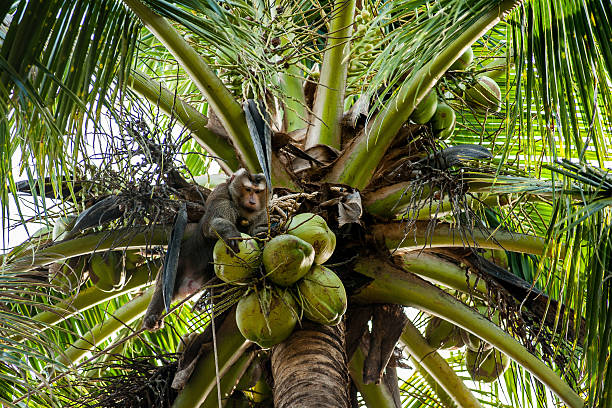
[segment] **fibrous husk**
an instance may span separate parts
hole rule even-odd
[[[460,57],[453,63],[449,69],[452,70],[465,70],[472,63],[474,56],[474,55],[473,51],[471,47],[468,47]]]
[[[236,322],[240,331],[245,338],[254,342],[264,348],[269,348],[285,340],[293,331],[297,322],[297,304],[289,292],[275,289],[264,288],[258,291],[253,291],[242,297],[238,303],[236,311]]]
[[[315,252],[312,245],[297,236],[284,234],[275,237],[266,244],[263,251],[263,263],[266,270],[267,276],[273,283],[283,286],[288,286],[293,284],[303,277],[310,269],[315,259]]]
[[[510,360],[506,355],[495,349],[484,352],[480,352],[467,349],[466,351],[465,358],[467,369],[471,377],[474,381],[491,382],[495,380],[501,376],[509,366]]]
[[[340,322],[347,308],[347,299],[345,289],[339,277],[332,271],[324,266],[314,265],[309,272],[297,285],[298,290],[301,296],[303,311],[306,318],[314,322],[327,325],[335,325]]]
[[[238,245],[239,250],[237,254],[231,253],[223,240],[219,239],[215,245],[213,252],[214,271],[217,276],[226,283],[243,283],[253,276],[256,269],[261,265],[262,259],[262,252],[257,241],[248,235],[243,233],[241,237],[245,239],[240,241]]]
[[[484,75],[478,77],[476,83],[471,87],[465,90],[464,97],[467,104],[472,107],[475,111],[483,113],[490,112],[497,112],[500,110],[502,97],[500,88],[494,80]]]
[[[437,137],[441,139],[445,139],[451,136],[454,130],[456,123],[456,115],[453,109],[448,105],[444,103],[439,103],[437,107],[436,111],[431,121],[433,134]]]
[[[314,261],[317,264],[322,264],[330,258],[335,249],[336,243],[336,239],[335,235],[328,226],[326,222],[321,216],[310,213],[304,213],[295,215],[288,226],[287,233],[300,238],[312,245],[316,254]]]
[[[424,124],[428,122],[433,116],[436,110],[438,102],[437,97],[435,90],[430,91],[416,107],[410,117],[412,121],[418,124]]]
[[[461,329],[449,322],[438,317],[433,316],[426,327],[425,337],[430,346],[437,349],[456,349],[463,346],[463,342],[461,334]]]

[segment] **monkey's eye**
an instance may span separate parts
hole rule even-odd
[[[245,188],[246,192],[250,192],[249,193],[253,190],[251,188],[247,187]]]

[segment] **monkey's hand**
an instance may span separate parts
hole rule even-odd
[[[147,330],[150,331],[156,331],[161,329],[164,325],[163,320],[161,319],[159,314],[153,314],[149,315],[146,315],[143,320],[142,327]]]
[[[222,237],[223,240],[226,246],[226,252],[231,256],[237,255],[239,251],[239,242],[242,237],[239,233],[238,235],[234,235],[225,237]]]

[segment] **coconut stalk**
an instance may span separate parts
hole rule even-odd
[[[397,252],[393,258],[394,264],[406,271],[417,275],[432,283],[437,284],[482,298],[487,292],[486,284],[482,279],[478,279],[474,274],[466,275],[466,270],[455,264],[430,253],[420,251],[406,252],[402,250]]]
[[[37,314],[31,318],[32,321],[41,324],[40,331],[42,332],[59,323],[104,302],[106,302],[125,294],[142,288],[148,284],[151,271],[159,269],[159,263],[149,262],[135,269],[131,272],[131,276],[127,284],[120,289],[110,292],[103,291],[95,286],[92,286],[81,291],[75,296],[62,301],[50,307],[54,311],[44,311]],[[12,341],[20,341],[24,338],[13,337]]]
[[[357,136],[353,143],[348,147],[336,162],[331,171],[326,178],[327,181],[345,184],[361,190],[369,184],[379,164],[401,127],[408,119],[416,107],[449,68],[463,53],[470,46],[518,5],[521,0],[505,0],[500,2],[499,7],[485,13],[474,23],[465,29],[457,39],[413,75],[411,80],[402,85],[395,96],[387,104],[387,108],[380,112],[369,127]]]
[[[340,124],[343,113],[348,61],[348,57],[356,0],[335,0],[333,8],[330,14],[331,18],[325,53],[323,57],[320,79],[316,89],[312,119],[313,124],[308,130],[305,143],[306,149],[318,144],[324,144],[340,150],[341,134],[341,128]]]
[[[73,364],[79,360],[86,354],[96,348],[110,337],[139,318],[144,314],[152,296],[154,289],[155,288],[151,287],[141,295],[133,299],[119,308],[105,321],[96,325],[87,333],[75,342],[62,354],[57,357],[58,363],[66,365]]]
[[[363,381],[363,370],[365,359],[364,354],[360,347],[357,347],[349,364],[349,371],[351,378],[364,400],[367,407],[370,408],[396,408],[395,402],[391,393],[383,381],[377,383],[365,384]]]
[[[204,60],[168,22],[165,18],[158,15],[152,11],[139,0],[124,0],[125,4],[140,18],[143,23],[167,49],[181,65],[212,107],[230,136],[240,156],[250,171],[256,172],[261,170],[253,145],[242,108],[210,67]]]
[[[230,397],[238,382],[248,369],[254,358],[254,352],[243,354],[228,370],[221,380],[219,382],[219,388],[221,396],[221,401],[219,398],[219,392],[211,392],[208,397],[198,408],[219,408],[219,401],[225,406],[227,402],[227,398]]]
[[[384,218],[392,218],[397,214],[403,215],[407,218],[425,219],[429,219],[452,210],[452,202],[446,197],[440,200],[433,198],[431,183],[420,186],[415,190],[415,181],[409,181],[383,187],[370,192],[364,193],[364,198],[363,202],[364,206],[369,213]],[[483,204],[492,205],[507,204],[507,198],[496,195],[490,195],[482,201]],[[466,204],[469,205],[472,201],[471,196],[466,196]],[[414,215],[409,208],[413,206],[416,210]]]
[[[155,81],[139,71],[132,70],[130,76],[127,81],[129,87],[152,103],[158,106],[171,117],[176,117],[191,133],[194,138],[211,156],[222,160],[216,160],[220,167],[228,174],[238,169],[240,165],[233,146],[230,140],[208,129],[208,118],[167,88],[160,83]]]
[[[402,249],[406,251],[440,247],[465,247],[470,246],[483,249],[502,249],[508,251],[539,255],[544,254],[547,249],[550,251],[545,239],[534,236],[484,228],[456,228],[446,224],[438,224],[430,228],[429,223],[422,221],[416,222],[413,229],[407,231],[405,222],[397,222],[375,224],[370,227],[370,232],[376,241],[385,243],[386,247],[392,250]]]
[[[279,85],[283,92],[283,102],[284,106],[283,123],[283,131],[289,132],[306,127],[307,125],[306,119],[308,116],[303,88],[302,70],[295,65],[291,65],[285,72],[281,74]],[[287,42],[284,38],[281,42],[285,43]]]
[[[213,350],[205,356],[199,359],[193,372],[184,389],[179,393],[172,406],[174,408],[186,408],[199,407],[209,396],[217,386],[217,378],[223,378],[240,358],[252,343],[244,338],[238,329],[235,319],[235,308],[226,317],[216,333],[217,344],[216,345],[216,354]]]
[[[411,363],[425,381],[433,391],[438,397],[443,407],[448,408],[457,408],[457,407],[450,395],[446,393],[441,385],[437,383],[435,379],[427,372],[415,358],[410,356]]]
[[[371,283],[353,296],[354,300],[369,303],[391,303],[414,307],[446,320],[460,327],[492,345],[518,363],[552,391],[570,408],[580,408],[584,407],[584,401],[553,371],[540,359],[530,353],[517,341],[483,316],[440,289],[416,276],[405,272],[386,261],[371,257],[359,260],[354,267],[355,271],[373,279]]]
[[[409,319],[400,338],[400,339],[406,350],[431,377],[435,380],[436,384],[442,388],[443,392],[449,396],[458,407],[465,408],[481,408],[481,405],[476,398],[448,364],[427,342],[420,332]]]
[[[58,243],[27,256],[23,256],[7,262],[4,266],[4,273],[13,273],[26,272],[36,268],[77,256],[108,250],[125,250],[138,249],[158,245],[166,245],[170,234],[170,227],[160,226],[149,227],[137,233],[134,228],[127,228],[110,231],[101,231],[64,241]]]

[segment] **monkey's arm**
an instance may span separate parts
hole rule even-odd
[[[253,236],[257,236],[261,234],[267,234],[269,229],[268,218],[268,209],[266,208],[265,210],[259,213],[257,217],[253,220],[249,229],[249,235]]]
[[[201,226],[203,236],[214,240],[221,238],[234,252],[238,252],[238,240],[234,239],[242,237],[236,226],[237,218],[237,210],[231,200],[217,196],[208,204],[206,213],[202,219]],[[210,196],[209,200],[214,197]]]
[[[142,325],[144,329],[151,331],[158,330],[164,325],[160,318],[164,309],[163,288],[163,265],[156,277],[155,289],[150,302],[144,316]]]

